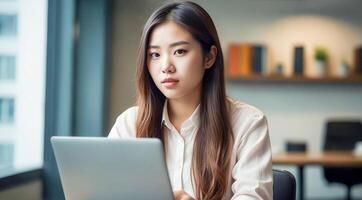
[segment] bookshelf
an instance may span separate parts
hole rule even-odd
[[[325,75],[325,77],[318,78],[314,77],[304,76],[302,75],[306,68],[305,63],[304,46],[295,46],[293,57],[292,68],[296,75],[288,76],[283,75],[284,68],[280,63],[274,66],[272,70],[268,70],[272,65],[268,64],[267,46],[264,44],[259,44],[243,42],[239,43],[230,43],[228,47],[227,67],[226,69],[228,82],[260,83],[282,83],[291,84],[295,83],[306,84],[328,84],[351,85],[362,85],[362,45],[354,50],[354,61],[351,65],[355,66],[353,70],[344,62],[338,68],[339,74],[348,74],[350,75],[347,77],[328,76],[330,73],[330,68],[325,50],[320,47],[318,51],[320,55],[319,57],[323,57],[324,62],[322,62],[320,58],[319,62],[315,62],[314,71],[314,75]],[[273,74],[266,74],[271,72]]]
[[[362,75],[356,75],[348,77],[342,78],[334,77],[330,77],[316,78],[301,76],[293,76],[271,75],[247,75],[249,76],[233,77],[227,77],[227,81],[234,83],[240,82],[249,83],[289,83],[322,84],[331,84],[329,83],[338,84],[361,84],[362,86]]]

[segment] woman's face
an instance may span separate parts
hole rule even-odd
[[[153,80],[159,89],[168,99],[175,100],[187,100],[195,97],[199,97],[201,93],[201,85],[204,72],[207,67],[204,64],[201,45],[192,36],[189,32],[172,21],[169,21],[157,26],[151,33],[147,53],[147,66]]]

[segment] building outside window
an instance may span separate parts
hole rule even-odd
[[[17,16],[12,14],[0,14],[0,36],[12,36],[17,34]]]
[[[7,123],[13,123],[14,119],[14,99],[12,98],[1,98],[0,96],[0,124]]]
[[[0,56],[0,81],[5,80],[15,80],[16,66],[15,56],[1,55]]]
[[[45,80],[47,13],[47,0],[0,0],[0,178],[34,169],[41,168],[43,164],[44,117],[45,101]]]

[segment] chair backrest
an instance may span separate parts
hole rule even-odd
[[[273,169],[273,199],[276,200],[295,200],[296,198],[296,181],[294,175],[289,172],[285,170],[277,170]]]
[[[328,121],[326,127],[326,131],[324,143],[324,150],[353,150],[354,146],[357,141],[362,141],[362,126],[361,121]]]
[[[357,120],[349,120],[351,121],[343,120],[331,120],[327,122],[326,127],[325,137],[323,149],[326,150],[342,151],[346,151],[353,150],[357,141],[362,141],[362,126],[361,121]],[[350,187],[353,185],[362,183],[362,167],[323,167],[323,172],[324,176],[328,182],[333,183],[335,182],[344,184]]]

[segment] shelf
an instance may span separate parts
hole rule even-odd
[[[272,83],[303,83],[307,84],[314,83],[323,83],[327,84],[331,83],[336,84],[362,84],[362,75],[357,75],[344,78],[330,77],[318,78],[314,78],[302,76],[293,76],[289,77],[278,75],[248,75],[250,76],[236,77],[227,77],[227,80],[231,82],[247,82],[254,83],[252,82],[259,83],[257,82]]]

